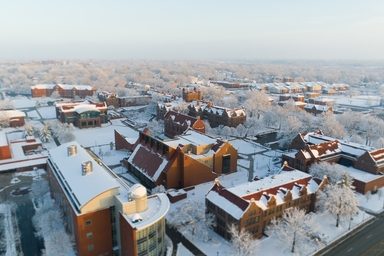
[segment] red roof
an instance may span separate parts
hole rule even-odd
[[[165,114],[164,119],[171,120],[175,123],[183,124],[187,122],[187,121],[191,121],[190,122],[189,126],[193,126],[197,120],[197,118],[186,115],[173,111],[169,111]],[[175,117],[172,117],[173,116]]]
[[[140,146],[133,159],[132,160],[132,164],[133,164],[137,167],[139,171],[146,173],[149,177],[153,178],[163,161],[167,161],[165,157],[144,146]]]
[[[373,159],[376,161],[384,160],[384,148],[381,149],[380,149],[373,151],[369,152]]]
[[[291,182],[274,187],[256,192],[251,194],[248,194],[242,197],[243,199],[247,200],[251,200],[252,198],[256,200],[260,200],[261,196],[266,195],[273,194],[271,195],[276,195],[280,188],[285,188],[288,190],[292,190],[292,189],[296,184],[296,186],[305,185],[305,186],[309,184],[307,183],[313,178],[309,176],[310,177],[302,178],[304,179],[295,180]],[[268,196],[267,199],[269,199]]]
[[[211,191],[215,191],[216,192],[221,196],[225,198],[229,201],[237,206],[244,211],[245,210],[246,210],[249,204],[250,203],[246,201],[240,197],[239,197],[226,189],[226,188],[219,184],[215,184],[212,188]]]

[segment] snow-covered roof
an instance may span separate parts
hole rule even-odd
[[[380,179],[384,176],[382,175],[377,175],[363,171],[350,167],[341,166],[344,170],[350,174],[355,180],[361,181],[365,183],[370,182],[376,179]]]
[[[95,89],[91,86],[87,85],[73,85],[61,84],[57,84],[57,85],[66,90],[70,90],[74,89],[81,90],[92,90]]]
[[[123,216],[125,219],[132,227],[138,231],[156,222],[164,217],[169,210],[170,204],[168,197],[164,193],[160,193],[155,195],[149,196],[147,200],[147,204],[148,208],[144,212],[128,214],[129,215],[123,214]],[[139,214],[141,220],[137,220],[138,216],[136,215]]]
[[[164,170],[169,161],[166,157],[147,147],[140,144],[138,144],[128,160],[128,162],[142,173],[148,178],[153,181],[156,181]]]
[[[100,111],[96,106],[92,105],[80,106],[79,105],[75,107],[75,111],[79,114],[90,111],[100,112]]]
[[[4,115],[3,114],[7,116],[7,117],[12,119],[13,118],[20,117],[24,117],[26,116],[24,112],[17,110],[1,110],[0,113],[0,115]]]
[[[354,157],[357,157],[365,153],[365,152],[374,150],[375,148],[368,146],[356,143],[354,143],[342,140],[338,140],[340,149],[344,153],[346,153]],[[334,138],[318,134],[312,133],[308,133],[308,135],[303,138],[307,143],[311,145],[323,143],[323,142],[328,141],[335,140]]]
[[[189,129],[184,132],[184,134],[176,136],[176,139],[174,140],[165,141],[164,143],[170,146],[176,146],[179,144],[186,145],[190,144],[198,146],[211,144],[212,145],[216,143],[217,139],[215,138],[209,137],[209,136],[198,132],[191,129]]]
[[[7,141],[7,137],[6,136],[5,131],[0,131],[0,147],[6,146],[8,145]]]
[[[279,187],[283,186],[288,183],[292,183],[301,179],[312,178],[312,176],[306,173],[299,171],[291,171],[289,172],[282,172],[278,175],[266,177],[262,179],[255,181],[250,182],[237,186],[227,189],[232,193],[240,197],[244,197],[250,195],[254,193],[258,193],[261,191],[265,191],[271,188]]]
[[[38,84],[30,87],[32,88],[30,89],[55,89],[53,88],[57,85],[55,84]]]
[[[107,106],[105,102],[101,103],[94,104],[90,103],[80,103],[58,104],[55,106],[60,107],[60,111],[64,112],[62,113],[74,112],[74,111],[80,114],[84,112],[91,111],[100,112],[101,108],[103,110],[107,109]]]
[[[250,203],[254,202],[263,210],[267,209],[268,202],[272,197],[276,199],[276,204],[282,204],[287,191],[291,191],[292,199],[296,199],[300,196],[300,192],[305,186],[307,189],[307,193],[310,194],[315,193],[319,188],[321,181],[313,179],[312,176],[303,172],[290,168],[286,170],[282,168],[281,172],[277,175],[249,182],[230,188],[226,189],[216,180],[215,184],[211,190],[207,193],[206,198],[213,203],[224,210],[236,219],[240,219],[248,207]]]
[[[69,142],[62,145],[49,151],[50,154],[48,163],[57,171],[57,177],[61,182],[62,186],[64,186],[67,191],[71,191],[69,195],[74,203],[74,206],[78,208],[81,212],[81,208],[96,196],[111,189],[119,188],[121,185],[114,176],[110,175],[89,153],[76,142]],[[86,175],[82,175],[82,163],[85,161],[89,161],[92,165],[92,171]],[[75,146],[77,149],[77,153],[73,155],[68,156],[68,146]]]

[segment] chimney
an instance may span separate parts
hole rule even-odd
[[[90,161],[83,161],[81,165],[82,165],[82,176],[86,176],[85,175],[92,172],[93,171],[92,168],[92,162]]]
[[[76,155],[77,153],[77,149],[76,145],[69,145],[67,148],[67,156],[69,156]]]

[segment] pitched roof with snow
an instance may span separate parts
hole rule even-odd
[[[374,150],[375,148],[368,146],[356,143],[354,143],[342,140],[338,140],[340,149],[342,153],[347,154],[353,157],[357,157],[360,156],[365,153],[365,152]],[[303,137],[304,140],[306,144],[313,145],[323,143],[323,142],[335,140],[334,138],[318,134],[312,133],[308,133],[308,136]]]
[[[295,199],[300,196],[300,191],[306,188],[307,194],[314,194],[319,188],[322,181],[318,179],[315,179],[310,175],[292,168],[283,170],[277,175],[255,180],[251,182],[245,183],[232,188],[225,188],[216,180],[215,184],[211,190],[207,193],[206,198],[214,204],[223,209],[233,217],[239,220],[241,218],[251,202],[253,201],[263,210],[267,209],[268,202],[274,198],[276,199],[276,204],[281,204],[284,202],[284,198],[288,191],[292,194],[292,198]]]
[[[160,175],[165,169],[169,161],[165,156],[157,152],[152,149],[140,144],[139,143],[129,158],[128,162],[152,181],[156,181]]]
[[[193,126],[196,122],[198,120],[197,118],[182,114],[171,110],[172,111],[169,111],[165,114],[164,119],[171,120],[172,120],[172,122],[179,124],[185,124],[188,126]]]
[[[13,119],[11,118],[24,117],[26,116],[24,112],[17,110],[0,110],[0,116],[4,115],[5,116],[8,118]]]
[[[223,113],[226,113],[228,117],[238,116],[242,116],[246,115],[245,110],[242,108],[236,108],[232,109],[223,107],[215,106],[209,106],[211,107],[207,107],[203,110],[217,115],[223,115]]]
[[[379,149],[372,151],[369,152],[369,153],[372,158],[376,163],[377,164],[383,164],[384,162],[384,148],[380,149]]]
[[[337,154],[342,152],[339,141],[335,140],[331,141],[328,141],[313,145],[308,146],[306,149],[314,158],[323,158]]]

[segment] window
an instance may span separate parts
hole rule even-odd
[[[93,233],[91,232],[90,232],[86,234],[87,239],[92,238],[93,237]]]
[[[88,245],[88,251],[90,251],[94,249],[94,245],[92,244],[90,245]]]
[[[90,226],[92,223],[92,221],[90,220],[86,220],[85,223],[86,226]]]

